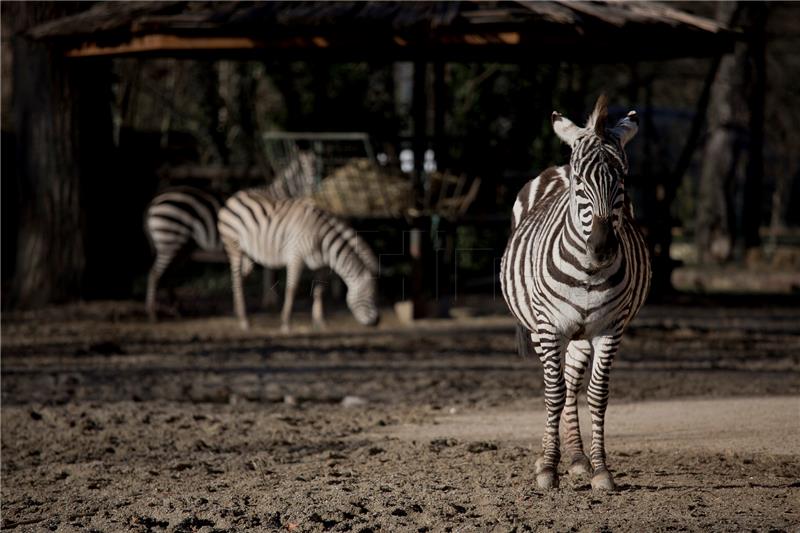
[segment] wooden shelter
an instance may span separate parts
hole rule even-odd
[[[70,57],[139,55],[162,56],[197,56],[204,53],[219,56],[279,54],[283,57],[307,57],[311,55],[332,55],[342,59],[364,59],[375,56],[397,59],[451,60],[485,58],[504,61],[557,57],[606,62],[712,55],[731,46],[731,34],[717,23],[655,2],[482,1],[456,2],[276,2],[157,2],[99,3],[85,12],[39,25],[30,31],[30,36],[60,44]]]
[[[439,66],[446,61],[488,61],[509,63],[562,60],[585,62],[627,62],[685,57],[720,56],[733,46],[735,35],[720,24],[655,2],[480,1],[438,2],[169,2],[101,2],[84,11],[32,26],[25,35],[62,56],[61,68],[85,73],[109,68],[107,59],[117,57],[211,58],[328,61],[411,61],[415,62],[413,123],[415,130],[415,153],[424,150],[427,63]],[[444,89],[441,68],[435,68],[434,92]],[[434,120],[434,139],[441,133],[441,118]],[[86,265],[78,261],[72,268],[91,270],[91,258]],[[87,224],[91,228],[92,214],[86,214]],[[437,106],[444,100],[433,94]],[[28,153],[25,157],[41,156]]]

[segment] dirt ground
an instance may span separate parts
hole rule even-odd
[[[172,318],[153,326],[146,322],[139,302],[99,302],[26,313],[4,313],[2,329],[2,529],[21,531],[325,531],[800,531],[800,307],[791,303],[647,306],[628,332],[613,370],[607,430],[608,459],[620,490],[611,494],[593,492],[587,480],[562,475],[562,488],[547,493],[535,489],[534,465],[544,420],[540,363],[515,355],[513,325],[496,302],[476,306],[457,319],[402,326],[387,312],[378,330],[361,329],[345,312],[335,313],[326,332],[311,332],[300,309],[292,334],[279,334],[274,314],[255,314],[253,331],[241,333],[230,316]]]

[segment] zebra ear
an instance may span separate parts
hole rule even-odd
[[[617,124],[610,132],[619,139],[623,149],[627,143],[635,136],[638,130],[638,124],[639,120],[636,111],[630,111],[627,116],[620,120]]]
[[[559,113],[554,111],[551,116],[554,131],[561,140],[572,147],[581,129],[571,121]]]

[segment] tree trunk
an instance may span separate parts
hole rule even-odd
[[[749,34],[748,53],[752,73],[749,103],[750,110],[749,135],[749,156],[746,179],[743,190],[744,199],[742,217],[744,245],[745,251],[757,248],[761,243],[759,231],[762,221],[762,194],[764,171],[763,149],[764,145],[766,79],[766,28],[768,7],[765,3],[755,2],[747,6]]]
[[[110,99],[97,100],[98,77],[93,63],[73,64],[65,60],[59,51],[25,37],[22,33],[27,29],[46,20],[66,15],[86,7],[69,3],[36,3],[7,4],[4,14],[13,18],[13,125],[15,137],[16,173],[20,222],[12,298],[17,306],[30,307],[79,297],[83,286],[87,244],[85,205],[81,184],[82,175],[91,176],[94,163],[90,157],[81,158],[81,153],[108,157],[108,151],[90,135],[94,125],[108,114],[108,144],[111,140],[110,113],[102,108]]]
[[[16,135],[16,151],[19,203],[21,207],[16,270],[13,294],[16,304],[27,307],[65,299],[79,292],[84,265],[84,251],[85,243],[80,205],[79,174],[75,158],[74,120],[70,101],[73,97],[63,66],[63,60],[50,49],[17,34],[13,41],[13,88],[14,107],[13,128]],[[38,23],[67,13],[56,5],[32,3],[13,5],[16,34]]]
[[[720,3],[718,7],[717,19],[731,25],[738,20],[739,25],[747,29],[751,40],[748,44],[737,44],[735,51],[722,59],[712,91],[709,109],[709,133],[703,155],[703,162],[699,186],[695,237],[699,260],[703,263],[721,263],[742,255],[743,248],[757,247],[760,242],[758,232],[761,220],[761,187],[763,179],[763,155],[765,70],[763,33],[765,21],[766,7],[758,3]]]

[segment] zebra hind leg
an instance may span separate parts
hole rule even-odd
[[[590,476],[592,472],[591,464],[584,452],[580,429],[577,402],[577,397],[580,390],[586,368],[591,358],[592,348],[590,341],[571,341],[567,348],[565,360],[564,376],[566,385],[566,399],[564,409],[562,413],[562,420],[565,430],[565,449],[569,463],[568,472],[574,476]]]
[[[526,327],[519,323],[516,325],[516,337],[518,354],[522,357],[526,358],[536,353],[535,348],[535,342],[533,341],[532,334]]]
[[[549,326],[539,324],[537,351],[543,366],[543,370],[545,390],[544,394],[547,413],[547,422],[542,442],[543,454],[536,462],[536,479],[538,488],[546,490],[557,488],[559,484],[557,469],[560,458],[560,445],[559,428],[561,415],[565,402],[566,390],[561,360],[564,347],[564,341],[550,330]]]
[[[242,273],[243,254],[237,243],[225,241],[224,247],[229,260],[231,275],[231,279],[233,296],[234,310],[242,330],[248,330],[250,326],[247,316],[243,290]]]
[[[145,306],[148,317],[151,322],[157,322],[157,317],[156,298],[158,283],[163,274],[173,259],[174,254],[166,253],[158,253],[150,270],[148,277]]]

